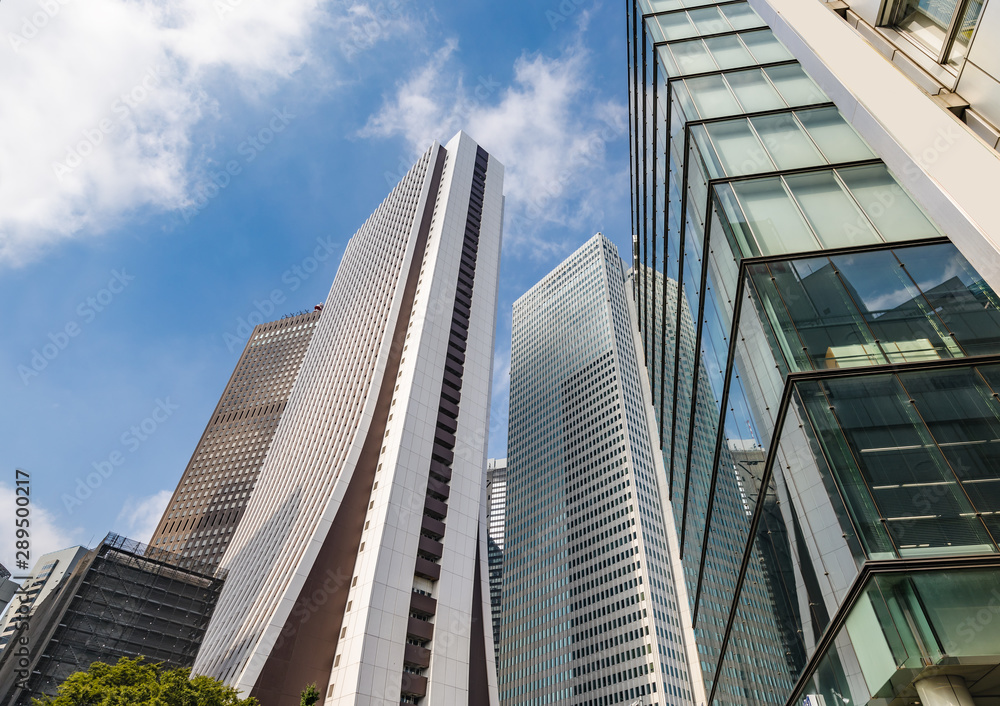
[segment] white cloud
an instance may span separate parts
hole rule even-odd
[[[227,108],[216,95],[227,95],[257,106],[264,116],[279,107],[258,104],[308,64],[324,72],[313,48],[322,33],[323,51],[349,58],[399,31],[404,18],[396,0],[396,13],[378,15],[366,3],[316,0],[285,0],[279,5],[266,0],[18,0],[5,0],[0,20],[0,51],[4,66],[0,76],[0,126],[0,264],[23,264],[63,238],[102,232],[136,208],[177,209],[190,204],[192,190],[204,168],[194,133],[198,126],[227,115]],[[340,45],[327,48],[335,36]]]
[[[18,567],[16,554],[18,537],[16,537],[14,525],[14,511],[17,496],[13,487],[0,481],[0,505],[6,526],[0,529],[0,562],[15,575],[24,574],[33,567],[36,560],[44,554],[74,546],[84,541],[81,537],[83,530],[79,528],[68,529],[58,525],[53,514],[30,497],[29,533],[30,553],[27,569]]]
[[[148,543],[152,536],[172,495],[172,490],[162,490],[152,495],[142,498],[128,498],[116,520],[116,533],[143,543]]]
[[[536,236],[547,225],[580,225],[608,202],[608,184],[628,184],[620,175],[606,173],[605,148],[609,142],[628,136],[626,105],[599,97],[591,90],[589,54],[576,42],[559,56],[523,55],[515,61],[512,85],[503,87],[489,75],[468,79],[454,67],[458,45],[453,39],[436,52],[425,65],[401,82],[376,115],[371,116],[361,135],[367,137],[403,136],[414,151],[422,151],[433,139],[444,141],[462,128],[506,165],[507,210],[506,246],[537,253],[563,252],[566,246]]]

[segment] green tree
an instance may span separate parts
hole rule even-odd
[[[115,665],[96,662],[86,671],[73,674],[60,685],[57,697],[32,700],[34,706],[260,706],[255,698],[240,699],[238,691],[206,676],[190,677],[190,668],[163,669],[161,665],[144,663],[143,658],[131,659],[122,657]]]
[[[307,686],[305,690],[301,692],[300,699],[300,706],[313,706],[320,700],[320,694],[315,683],[312,683]]]

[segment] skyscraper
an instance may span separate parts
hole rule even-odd
[[[300,690],[316,682],[327,704],[418,703],[439,705],[496,703],[488,580],[484,473],[501,234],[503,167],[462,132],[445,146],[433,145],[350,240],[245,513],[220,565],[231,572],[194,668],[259,697],[267,705],[298,704]]]
[[[628,285],[622,261],[612,243],[599,233],[514,303],[504,565],[501,632],[501,697],[504,704],[568,703],[589,706],[618,703],[696,704],[691,688],[692,641],[682,636],[683,617],[687,610],[679,570],[669,508],[651,440],[655,437],[648,388],[644,389],[628,302]]]
[[[220,561],[243,514],[297,376],[320,314],[318,309],[255,326],[233,373],[150,542],[150,546],[193,557],[214,566]]]
[[[0,652],[7,646],[18,622],[28,618],[60,584],[86,554],[87,550],[81,546],[76,546],[43,555],[37,560],[30,575],[17,590],[16,599],[0,621]]]
[[[943,690],[966,704],[996,699],[1000,645],[984,621],[1000,604],[998,563],[1000,462],[993,449],[1000,441],[1000,300],[996,293],[1000,223],[991,184],[1000,183],[1000,163],[989,135],[997,121],[995,48],[997,8],[980,3],[729,1],[715,3],[639,0],[628,4],[635,280],[633,292],[656,410],[666,481],[674,504],[701,665],[710,704],[944,704]],[[935,36],[940,40],[934,62],[926,61]]]
[[[499,659],[499,648],[504,547],[504,530],[506,518],[507,464],[506,459],[489,459],[487,463],[486,479],[487,489],[488,555],[490,596],[495,656]]]

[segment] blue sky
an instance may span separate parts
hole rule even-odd
[[[145,540],[178,480],[243,348],[238,324],[259,309],[274,319],[324,301],[346,241],[429,143],[465,129],[507,167],[507,202],[495,363],[491,455],[505,453],[511,302],[595,232],[604,231],[626,254],[630,244],[625,22],[621,4],[579,0],[532,2],[440,1],[343,2],[230,0],[4,0],[0,21],[0,92],[0,111],[0,297],[4,302],[0,351],[0,517],[12,516],[15,467],[30,471],[34,557],[74,543],[92,545],[110,530]],[[0,563],[13,566],[13,528],[0,528]],[[108,475],[94,488],[85,484],[98,467]],[[309,255],[332,253],[311,273]],[[275,289],[282,295],[274,311],[266,301]]]

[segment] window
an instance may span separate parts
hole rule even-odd
[[[938,63],[958,66],[965,57],[984,4],[986,0],[900,0],[890,21],[893,25],[934,57]]]

